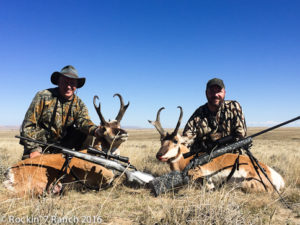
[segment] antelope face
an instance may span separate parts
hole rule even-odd
[[[128,140],[128,133],[123,129],[120,128],[120,124],[115,120],[114,121],[110,121],[106,126],[102,127],[105,140],[111,145],[116,144],[120,144]]]
[[[100,102],[98,106],[97,106],[95,102],[98,97],[99,96],[94,96],[94,106],[97,112],[101,122],[100,131],[101,129],[101,134],[103,134],[103,138],[100,138],[102,139],[97,141],[101,143],[103,151],[106,151],[110,149],[114,152],[120,145],[128,139],[128,133],[123,129],[121,129],[120,122],[125,112],[129,105],[129,101],[127,105],[124,105],[123,99],[121,95],[116,93],[113,97],[118,96],[120,100],[120,109],[118,114],[114,120],[107,122],[104,118],[101,112]]]
[[[165,162],[173,160],[179,156],[181,154],[180,149],[181,142],[180,139],[182,138],[178,134],[171,139],[169,139],[165,138],[161,143],[161,147],[157,153],[156,156],[157,159],[163,162]]]
[[[178,122],[174,131],[170,134],[164,131],[164,130],[161,125],[160,120],[160,113],[164,108],[165,107],[160,108],[157,113],[156,121],[150,121],[149,119],[149,123],[150,123],[155,126],[155,127],[160,134],[161,136],[161,146],[159,150],[156,155],[157,159],[163,162],[168,162],[172,161],[176,158],[181,154],[180,149],[180,147],[183,142],[182,137],[178,134],[178,130],[181,122],[182,116],[183,114],[182,109],[179,105],[178,108],[180,108],[180,116]]]

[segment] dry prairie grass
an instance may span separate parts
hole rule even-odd
[[[19,223],[28,224],[82,224],[90,222],[96,224],[171,224],[244,224],[300,224],[300,128],[281,128],[258,137],[254,140],[252,151],[257,158],[281,173],[286,182],[286,187],[282,195],[292,209],[285,208],[278,198],[277,193],[271,194],[261,193],[257,194],[249,193],[244,193],[230,186],[226,186],[214,192],[209,192],[193,184],[177,191],[165,194],[156,198],[151,195],[149,190],[144,187],[139,187],[122,184],[97,192],[90,191],[83,193],[71,189],[65,196],[59,197],[31,198],[32,197],[17,198],[12,195],[0,184],[0,224],[15,224]],[[156,161],[155,155],[160,145],[158,133],[154,130],[129,130],[130,139],[122,146],[122,155],[129,156],[132,164],[142,171],[150,172],[155,175],[161,175],[170,171],[166,164]],[[0,183],[4,178],[4,171],[20,159],[22,154],[22,149],[14,135],[18,132],[13,131],[0,131]],[[250,134],[263,130],[259,128],[249,128]]]

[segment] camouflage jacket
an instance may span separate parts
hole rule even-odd
[[[68,101],[60,97],[58,88],[52,88],[41,91],[36,94],[25,116],[20,132],[22,136],[49,143],[56,143],[64,137],[67,127],[74,126],[84,133],[93,135],[97,127],[90,119],[87,108],[80,98],[74,94],[73,100]],[[24,152],[30,153],[34,148],[38,147],[38,144],[26,141],[19,142],[24,145]],[[54,111],[56,112],[54,116]]]
[[[188,121],[185,127],[182,135],[187,137],[188,143],[192,151],[197,149],[198,150],[209,152],[213,146],[214,141],[222,137],[226,136],[231,135],[237,140],[241,138],[246,136],[247,129],[245,119],[240,104],[236,101],[229,101],[225,100],[219,109],[216,113],[212,113],[209,109],[207,103],[199,107],[193,114]]]

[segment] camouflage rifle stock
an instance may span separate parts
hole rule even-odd
[[[216,149],[208,155],[209,154],[205,153],[199,156],[194,158],[186,167],[182,172],[176,171],[172,171],[171,173],[163,175],[154,179],[150,181],[149,185],[152,190],[154,195],[157,196],[175,188],[180,187],[185,185],[189,183],[189,178],[187,174],[189,170],[197,166],[203,165],[207,163],[212,159],[227,153],[231,153],[235,150],[244,147],[250,146],[252,142],[252,138],[287,124],[299,119],[300,119],[300,116],[297,117],[277,125],[264,130],[254,134],[248,137],[235,142],[226,146],[220,147]],[[246,148],[246,154],[250,157],[254,158],[249,149]],[[262,173],[266,176],[266,178],[270,181],[264,172],[262,169]],[[256,164],[259,162],[255,159]],[[260,168],[259,163],[258,166]]]

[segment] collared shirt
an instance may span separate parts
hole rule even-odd
[[[59,141],[64,137],[67,127],[74,126],[84,133],[93,135],[97,127],[90,119],[87,108],[80,98],[75,94],[73,100],[66,100],[60,96],[58,88],[52,88],[50,89],[42,90],[36,94],[25,116],[20,132],[22,136],[48,143],[55,143]],[[30,152],[39,145],[37,144],[22,140],[21,142],[25,147],[25,151]]]
[[[183,136],[187,137],[188,143],[191,148],[191,151],[201,149],[201,151],[209,151],[214,141],[218,139],[226,136],[231,135],[237,140],[246,136],[247,130],[245,119],[240,104],[236,101],[231,101],[225,100],[222,104],[218,111],[214,113],[209,110],[207,103],[199,107],[193,114],[188,121],[185,127],[183,132]]]

